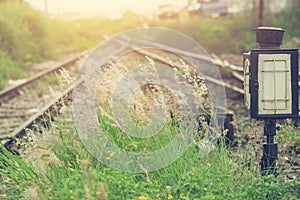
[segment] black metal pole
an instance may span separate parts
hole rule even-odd
[[[276,162],[278,155],[277,144],[274,143],[274,137],[276,134],[276,120],[266,120],[265,123],[264,130],[264,134],[266,137],[266,144],[263,144],[263,156],[261,160],[261,167],[262,175],[276,174]]]
[[[259,0],[259,26],[263,26],[264,16],[264,0]]]

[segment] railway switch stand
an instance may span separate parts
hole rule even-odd
[[[298,83],[298,49],[283,49],[280,47],[282,43],[284,32],[284,30],[280,28],[270,27],[259,27],[256,29],[256,42],[258,43],[259,47],[243,54],[244,82],[244,99],[246,107],[250,110],[251,117],[260,120],[265,120],[264,133],[266,137],[266,144],[263,145],[263,156],[261,160],[261,165],[262,175],[267,174],[274,173],[276,164],[277,154],[277,144],[274,143],[274,138],[276,134],[276,119],[295,118],[299,117]]]

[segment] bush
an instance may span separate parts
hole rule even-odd
[[[51,19],[39,11],[33,10],[30,6],[23,2],[15,2],[5,1],[0,3],[0,41],[1,45],[0,50],[1,52],[0,56],[1,62],[0,89],[2,89],[6,83],[8,79],[16,79],[24,77],[23,73],[27,67],[35,63],[41,62],[45,60],[55,59],[59,56],[69,52],[82,50],[87,47],[82,39],[78,38],[78,34],[76,33],[76,29],[73,23],[60,20]]]
[[[42,58],[48,58],[45,53],[45,49],[43,46],[49,38],[47,34],[47,27],[41,13],[32,10],[27,4],[21,3],[15,3],[5,2],[0,4],[0,40],[3,45],[1,46],[1,50],[5,51],[17,64],[24,66],[28,65],[31,62],[38,62],[42,60]]]
[[[20,73],[21,74],[25,75],[26,73],[20,68],[16,65],[16,64],[5,52],[0,50],[0,70],[1,74],[0,79],[0,89],[4,87],[6,83],[9,79],[15,79],[20,77]]]
[[[253,32],[254,27],[252,22],[247,22],[245,15],[239,15],[234,17],[229,16],[225,17],[221,17],[216,19],[208,18],[210,17],[199,16],[188,19],[183,23],[168,23],[162,25],[169,28],[174,29],[186,34],[194,39],[206,49],[210,53],[218,54],[227,53],[233,53],[240,54],[248,51],[256,46],[255,38],[255,34]]]

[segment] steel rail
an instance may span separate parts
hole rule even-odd
[[[57,107],[59,102],[67,96],[70,95],[73,90],[76,86],[78,84],[73,84],[66,89],[57,97],[51,100],[47,105],[43,106],[41,110],[37,113],[32,116],[19,126],[11,133],[0,137],[0,140],[8,140],[4,142],[4,146],[8,148],[11,148],[15,142],[15,139],[24,136],[26,131],[26,128],[32,128],[33,124],[36,123],[46,123],[46,121],[44,121],[49,113],[56,112],[59,108]]]
[[[69,58],[62,62],[55,65],[54,66],[31,77],[26,81],[20,84],[6,89],[0,92],[0,100],[6,97],[15,92],[19,89],[25,86],[30,84],[35,81],[43,77],[48,74],[49,74],[75,62],[81,58],[84,54],[83,53],[79,53]]]
[[[122,41],[123,40],[115,40],[118,42],[122,44],[122,45],[127,44],[128,44],[130,48],[136,52],[154,59],[164,63],[166,64],[170,64],[169,60],[159,55],[148,51],[143,49],[138,48],[138,46],[133,44],[134,43],[128,39],[130,38],[127,38]],[[219,80],[213,78],[209,76],[205,76],[205,79],[210,82],[224,87],[232,90],[238,93],[243,95],[244,94],[244,90],[240,88],[229,84]],[[154,43],[155,46],[161,48],[166,51],[166,47],[170,52],[174,52],[183,53],[182,50],[180,50],[170,47],[165,46],[167,45],[158,45],[158,43]],[[212,62],[213,61],[209,58],[205,56],[197,56],[197,58]],[[181,67],[180,64],[174,63],[171,64],[178,69],[182,68]],[[148,44],[152,46],[152,42],[148,42]],[[190,55],[189,53],[185,53],[185,55]],[[240,77],[239,81],[242,77],[240,74],[239,79]],[[237,76],[239,75],[236,71]],[[193,56],[192,53],[191,56]],[[222,67],[224,67],[223,64]]]
[[[232,70],[243,72],[243,67],[231,64],[225,61],[223,61],[214,54],[211,55],[211,57],[197,54],[179,49],[172,47],[159,43],[151,41],[147,41],[142,39],[136,38],[134,38],[134,42],[137,43],[149,45],[153,47],[154,47],[166,50],[171,52],[176,53],[194,58],[195,58],[206,61],[211,62],[218,66],[222,67],[226,67]],[[126,36],[121,36],[125,41],[132,42],[132,41],[133,40]]]

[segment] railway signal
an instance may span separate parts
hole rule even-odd
[[[250,111],[251,117],[257,119],[265,120],[264,134],[267,138],[267,142],[263,147],[263,156],[261,162],[261,168],[263,172],[275,172],[275,165],[277,157],[277,144],[274,144],[274,137],[276,134],[276,119],[293,118],[299,117],[298,83],[298,49],[281,49],[280,46],[283,40],[284,30],[280,28],[268,27],[260,27],[256,29],[256,40],[259,46],[257,49],[254,49],[243,55],[244,61],[244,82],[245,104]]]

